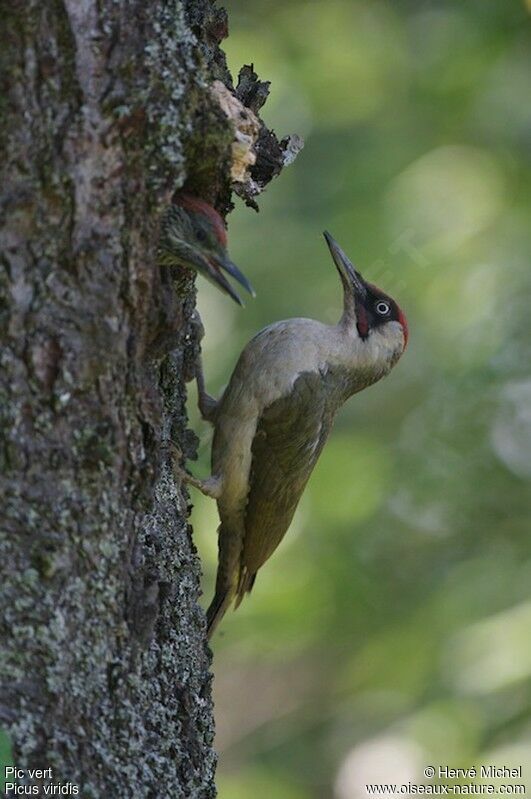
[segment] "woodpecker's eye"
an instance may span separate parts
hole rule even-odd
[[[390,312],[390,304],[384,301],[378,301],[375,306],[375,310],[379,315],[384,316],[388,315]]]
[[[201,243],[205,243],[207,239],[207,235],[205,231],[201,228],[197,230],[196,236],[197,240]]]

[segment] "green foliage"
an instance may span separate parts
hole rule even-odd
[[[398,778],[389,764],[396,761],[411,781],[420,781],[426,764],[473,765],[501,761],[531,768],[530,507],[531,492],[529,280],[531,181],[529,154],[529,15],[524,3],[501,0],[441,3],[344,0],[329,2],[259,0],[251,4],[230,3],[231,34],[226,47],[232,71],[252,60],[261,77],[273,80],[265,118],[279,133],[300,132],[307,144],[297,161],[261,199],[259,217],[239,206],[229,220],[230,254],[255,285],[259,298],[242,312],[201,281],[198,297],[205,327],[206,372],[211,390],[221,389],[243,344],[260,326],[283,317],[306,315],[333,322],[340,311],[340,287],[320,232],[327,227],[366,276],[398,299],[411,323],[410,347],[390,377],[353,399],[341,414],[287,538],[259,575],[254,590],[235,615],[228,614],[214,643],[222,799],[250,796],[356,799],[365,795],[356,781],[360,763],[379,763],[366,781]],[[207,568],[204,592],[210,597],[216,555],[215,508],[194,494],[197,540]],[[208,442],[205,438],[196,472],[208,473]]]

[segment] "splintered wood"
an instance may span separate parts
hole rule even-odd
[[[242,183],[249,179],[248,169],[256,163],[256,154],[254,150],[254,145],[258,138],[260,126],[257,116],[248,108],[243,105],[227,88],[221,81],[217,80],[212,84],[212,90],[221,108],[234,125],[235,136],[232,146],[232,156],[231,177],[233,181]]]

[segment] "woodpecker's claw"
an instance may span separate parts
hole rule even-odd
[[[333,259],[343,282],[347,281],[355,290],[357,295],[362,298],[367,296],[367,291],[363,279],[350,260],[336,241],[326,230],[323,233]]]
[[[192,475],[181,465],[182,451],[174,442],[170,441],[169,446],[172,456],[172,466],[174,477],[177,481],[185,485],[190,485],[196,488],[205,495],[216,500],[221,496],[222,486],[222,481],[220,477],[214,475],[204,480],[196,478]]]

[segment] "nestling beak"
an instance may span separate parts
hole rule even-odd
[[[363,279],[361,275],[355,268],[340,246],[328,232],[324,231],[324,236],[337,269],[340,275],[344,288],[345,292],[354,292],[357,299],[364,300],[367,296],[367,290]]]
[[[216,255],[211,256],[210,260],[214,267],[218,269],[222,269],[240,283],[248,292],[252,297],[256,296],[254,289],[248,280],[234,263],[230,260],[225,253],[221,256]]]
[[[255,293],[251,285],[235,264],[230,260],[226,254],[219,254],[215,253],[203,254],[197,249],[188,248],[187,256],[187,260],[189,264],[219,288],[226,293],[239,305],[243,307],[243,302],[238,294],[233,288],[227,279],[224,273],[228,274],[237,280],[254,297]]]

